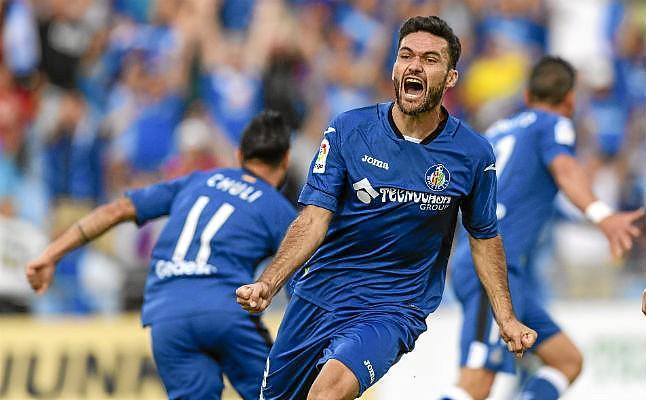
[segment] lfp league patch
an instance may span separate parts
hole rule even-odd
[[[441,191],[445,190],[448,186],[450,182],[450,173],[446,167],[442,164],[435,164],[429,168],[426,172],[425,177],[425,182],[427,186],[433,191]]]
[[[324,138],[321,143],[315,164],[312,173],[324,173],[326,165],[327,158],[330,150],[330,145],[328,139]]]

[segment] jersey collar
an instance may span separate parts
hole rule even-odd
[[[452,116],[451,116],[443,105],[441,108],[442,114],[444,118],[437,128],[423,139],[419,144],[425,145],[430,143],[438,137],[444,131],[448,132],[454,129],[455,125],[455,122]],[[406,140],[401,132],[396,125],[392,116],[392,109],[396,103],[393,102],[381,104],[386,115],[385,125],[387,125],[388,131],[394,135],[397,139]]]

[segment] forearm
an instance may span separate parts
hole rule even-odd
[[[307,261],[321,244],[327,232],[328,226],[332,216],[330,211],[314,206],[309,206],[304,209],[292,223],[289,228],[271,264],[267,267],[258,280],[267,283],[270,287],[273,295],[278,291],[294,272],[297,269]]]
[[[550,167],[553,176],[560,190],[576,207],[585,212],[586,208],[597,199],[592,190],[592,185],[588,176],[585,171],[575,158],[567,155],[560,155],[555,158]]]
[[[95,209],[89,214],[79,220],[48,246],[45,252],[55,263],[66,254],[75,249],[95,239],[117,224],[127,220],[134,220],[136,213],[133,205],[129,198],[124,197],[102,206]]]
[[[508,276],[504,250],[500,235],[490,239],[477,239],[470,237],[470,241],[471,249],[476,271],[491,303],[496,320],[500,323],[508,320],[514,318],[511,298],[508,285]]]

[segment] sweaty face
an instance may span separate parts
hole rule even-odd
[[[415,115],[426,112],[434,108],[441,102],[446,86],[449,68],[448,44],[446,40],[426,32],[419,31],[405,36],[400,45],[392,75],[397,103],[401,111],[408,115]]]

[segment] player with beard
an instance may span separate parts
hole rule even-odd
[[[397,101],[349,111],[338,116],[325,131],[320,148],[312,163],[308,179],[298,201],[305,207],[290,227],[274,260],[255,283],[242,286],[237,290],[237,302],[249,312],[261,312],[269,305],[274,295],[296,269],[304,265],[273,347],[268,356],[260,399],[349,399],[357,397],[382,377],[403,354],[412,350],[417,337],[426,330],[426,317],[438,307],[443,291],[446,268],[458,212],[462,209],[463,223],[470,235],[477,271],[491,301],[500,329],[510,351],[520,354],[536,341],[536,333],[519,322],[513,313],[508,287],[504,252],[496,223],[496,180],[493,151],[487,141],[459,120],[451,116],[441,104],[444,93],[458,81],[456,66],[460,53],[460,42],[446,22],[435,16],[410,18],[400,28],[398,54],[392,73]]]

